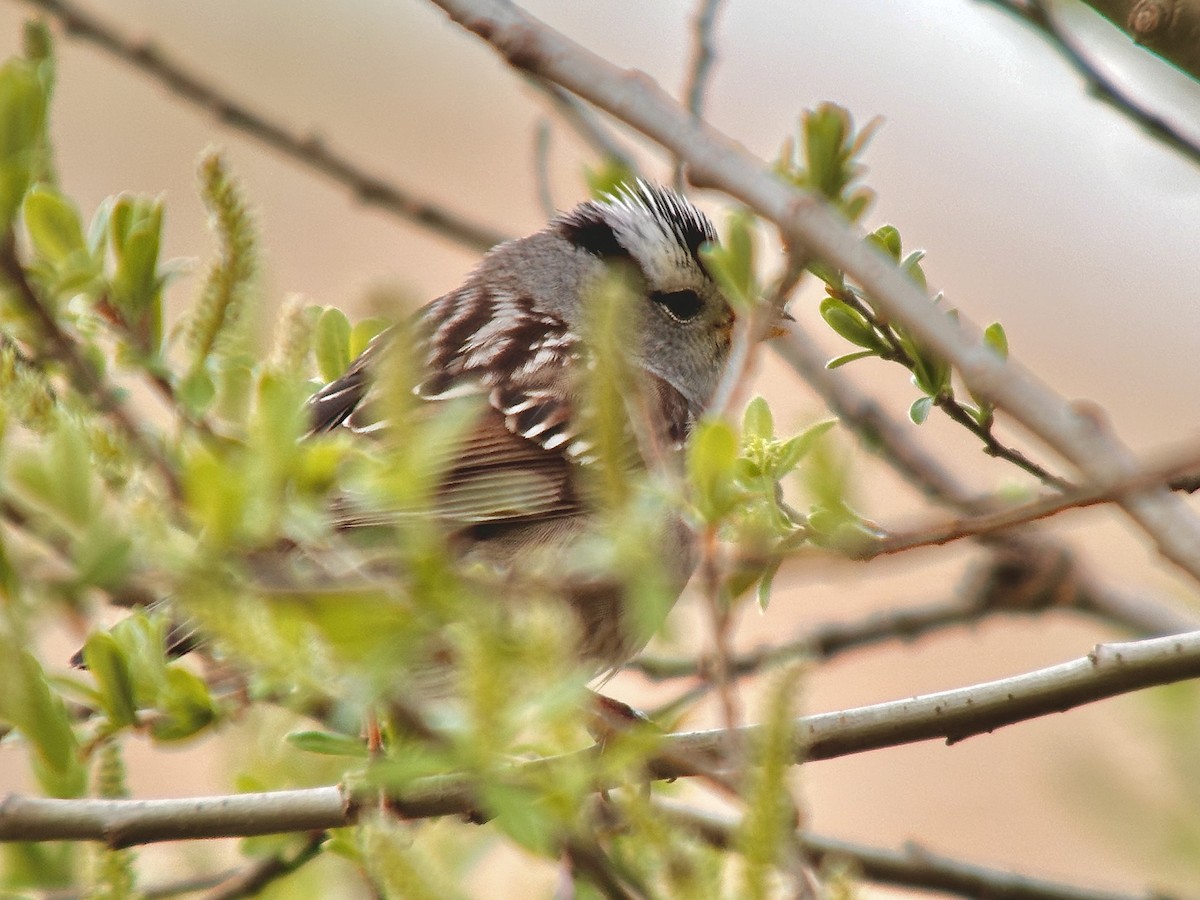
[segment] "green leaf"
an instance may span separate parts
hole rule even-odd
[[[747,406],[744,414],[742,429],[744,437],[749,436],[770,440],[774,438],[774,425],[772,413],[765,399],[757,395]]]
[[[208,410],[215,398],[216,392],[216,386],[211,376],[202,367],[194,369],[176,385],[176,396],[187,412],[193,416],[201,416]]]
[[[69,797],[81,795],[86,786],[86,772],[78,758],[78,745],[63,703],[51,690],[40,665],[33,655],[17,646],[11,637],[0,634],[0,719],[10,723],[23,733],[34,749],[35,771],[44,790],[52,796]]]
[[[866,237],[869,241],[889,255],[898,262],[901,256],[902,250],[900,233],[894,226],[884,225]]]
[[[907,256],[900,264],[901,270],[920,287],[924,290],[927,286],[926,276],[920,264],[925,255],[925,251],[914,251]]]
[[[357,358],[374,338],[388,328],[392,324],[388,319],[381,317],[367,317],[356,322],[351,330],[349,345],[349,354],[351,358]]]
[[[597,199],[608,196],[619,190],[624,185],[633,184],[637,178],[636,173],[622,161],[608,155],[602,160],[600,165],[596,167],[584,167],[583,175],[591,196]]]
[[[6,227],[19,207],[33,175],[45,123],[46,100],[43,86],[36,72],[36,67],[23,60],[13,59],[0,68],[0,230]]]
[[[118,588],[129,571],[134,547],[129,537],[110,522],[94,519],[76,544],[73,553],[76,576],[81,584],[105,588]]]
[[[769,562],[760,578],[756,592],[756,598],[760,609],[767,610],[769,603],[774,579],[782,565],[783,559],[780,557]]]
[[[725,238],[720,244],[706,244],[701,249],[701,255],[707,269],[735,310],[747,310],[757,299],[760,294],[755,273],[754,232],[754,218],[749,212],[739,211],[728,216]]]
[[[38,185],[28,192],[23,203],[23,217],[35,250],[39,255],[55,265],[60,264],[73,253],[87,250],[78,211],[73,204],[50,186]]]
[[[155,720],[152,729],[153,736],[160,741],[181,740],[192,736],[216,719],[218,711],[203,680],[193,673],[176,665],[166,669],[166,680],[161,690],[157,705],[163,716]]]
[[[324,755],[345,757],[366,758],[370,755],[366,744],[360,739],[334,733],[317,731],[301,731],[287,734],[286,739],[289,744],[303,751]]]
[[[738,494],[734,482],[735,467],[738,456],[738,441],[732,429],[724,420],[705,419],[698,424],[690,442],[688,456],[688,474],[696,495],[696,504],[701,515],[707,522],[715,523],[728,514],[736,503]]]
[[[350,353],[351,327],[348,319],[342,311],[336,308],[331,307],[324,310],[317,322],[314,351],[321,376],[327,383],[342,376],[349,367],[351,359]]]
[[[909,418],[916,424],[920,425],[926,420],[932,407],[933,398],[929,396],[922,396],[913,402],[909,410]]]
[[[92,252],[97,253],[103,250],[105,241],[109,234],[110,221],[118,198],[110,196],[105,198],[97,207],[89,225],[87,237],[87,245]]]
[[[110,281],[109,301],[133,337],[137,350],[155,353],[162,344],[162,289],[164,281],[158,270],[163,209],[160,202],[137,197],[123,196],[116,201],[109,220],[111,242],[115,259],[115,269]]]
[[[45,95],[34,66],[24,60],[10,59],[0,69],[0,164],[19,159],[36,147],[41,136],[45,118]]]
[[[1003,359],[1008,359],[1009,348],[1007,337],[1003,326],[998,322],[994,322],[985,329],[983,336],[984,343],[992,349]]]
[[[225,462],[204,449],[199,449],[185,461],[183,482],[187,509],[198,527],[203,530],[205,540],[219,546],[230,542],[239,531],[246,502],[247,488],[239,466],[232,460]]]
[[[863,316],[843,301],[827,295],[821,302],[819,311],[822,317],[835,332],[852,343],[877,352],[883,349],[879,339],[872,327]]]
[[[817,442],[837,424],[837,420],[831,419],[816,423],[784,443],[770,475],[777,480],[790,472],[813,447]]]
[[[555,838],[561,826],[543,805],[526,790],[499,782],[485,780],[481,787],[481,798],[484,809],[493,815],[494,824],[519,845],[537,854],[546,855],[552,850]]]
[[[879,355],[875,350],[862,350],[839,356],[832,359],[826,363],[826,369],[832,370],[838,368],[856,360],[866,358],[875,357]]]
[[[111,724],[119,728],[134,725],[137,719],[133,683],[126,656],[113,636],[106,632],[96,632],[89,637],[83,648],[83,657],[88,669],[96,680],[100,693],[102,707]]]

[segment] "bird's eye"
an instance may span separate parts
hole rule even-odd
[[[670,292],[654,292],[650,295],[650,299],[664,308],[672,318],[680,322],[687,322],[697,318],[703,307],[703,302],[697,293],[693,290],[681,290]]]

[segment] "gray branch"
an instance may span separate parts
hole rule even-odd
[[[1085,657],[1041,670],[978,685],[842,711],[800,717],[795,723],[793,741],[795,763],[818,761],[898,745],[940,738],[952,743],[1005,726],[1148,687],[1200,677],[1200,631],[1163,638],[1098,645]],[[353,824],[366,797],[356,797],[337,786],[308,789],[188,799],[135,800],[49,799],[10,794],[0,804],[0,841],[90,840],[117,847],[164,841],[321,830]],[[666,736],[645,768],[651,777],[661,779],[710,775],[728,766],[731,748],[746,746],[757,738],[762,726],[745,726],[732,733],[719,729]],[[422,779],[388,800],[389,808],[411,819],[468,813],[477,809],[474,784],[467,777],[453,775]],[[514,765],[510,775],[517,783],[534,768],[555,767],[560,760],[551,758]],[[618,785],[597,784],[597,790]],[[595,748],[579,752],[594,756]]]

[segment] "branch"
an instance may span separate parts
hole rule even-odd
[[[1200,164],[1200,144],[1168,119],[1144,107],[1132,93],[1123,89],[1111,78],[1102,72],[1058,23],[1041,0],[986,0],[1031,26],[1068,62],[1085,81],[1088,92],[1136,124],[1153,137],[1192,161]],[[1167,30],[1181,38],[1179,49],[1186,47],[1186,53],[1166,54],[1161,45],[1154,49],[1195,78],[1200,78],[1200,46],[1195,37],[1200,25],[1200,5],[1192,0],[1188,2],[1157,0],[1084,0],[1116,24],[1137,37],[1136,27],[1148,34]],[[1120,8],[1136,7],[1121,22],[1117,18]],[[1169,22],[1170,28],[1158,27]]]
[[[1200,79],[1200,43],[1195,39],[1200,27],[1200,3],[1195,0],[1085,0],[1087,4],[1127,34],[1138,44],[1148,48],[1195,78]]]
[[[222,90],[170,60],[152,44],[128,38],[69,0],[24,0],[60,22],[68,36],[88,42],[154,80],[175,95],[207,111],[226,126],[273,149],[310,170],[315,171],[350,189],[362,203],[375,207],[471,249],[482,252],[507,239],[507,235],[445,209],[351,162],[348,158],[326,147],[318,137],[294,132],[260,112],[227,96]]]
[[[814,194],[780,181],[767,164],[715,128],[692,118],[645,73],[625,72],[511,4],[500,0],[434,0],[452,19],[488,42],[515,68],[548,78],[615,116],[685,160],[693,184],[719,188],[777,225],[787,245],[796,244],[854,277],[888,316],[904,324],[919,340],[955,367],[973,394],[994,403],[1079,468],[1090,479],[1101,483],[1121,478],[1136,470],[1134,458],[1092,411],[1067,402],[1010,359],[1005,361],[930,303],[930,297]],[[1119,502],[1128,515],[1152,538],[1162,555],[1200,582],[1200,522],[1179,499],[1164,489],[1149,489],[1124,495]]]
[[[699,0],[693,21],[693,35],[692,54],[687,83],[684,92],[686,107],[692,118],[703,119],[705,95],[716,54],[715,42],[713,36],[715,21],[721,0]],[[674,180],[675,188],[681,192],[685,185],[685,165],[682,158],[676,158]]]
[[[967,897],[1004,898],[1008,900],[1136,900],[1135,895],[1119,894],[1052,882],[1006,871],[988,868],[937,855],[911,844],[900,850],[888,850],[802,832],[798,836],[799,844],[817,867],[827,867],[830,863],[851,862],[856,874],[870,881],[956,894]],[[654,806],[677,825],[687,829],[718,849],[735,849],[741,822],[734,818],[693,808],[672,800],[656,798]],[[1140,896],[1146,900],[1167,900],[1161,895],[1148,892]]]
[[[204,895],[203,900],[237,900],[258,895],[273,882],[293,873],[320,854],[326,835],[322,830],[310,835],[301,847],[290,856],[274,855],[265,857],[226,878]]]
[[[823,624],[809,630],[790,641],[769,645],[731,657],[728,664],[731,677],[754,676],[768,667],[799,659],[826,661],[846,652],[865,646],[897,639],[910,641],[935,631],[978,621],[990,614],[1013,611],[984,607],[970,600],[958,600],[934,603],[911,609],[891,609],[869,615],[853,622]],[[707,660],[688,657],[667,658],[643,655],[626,664],[625,669],[636,672],[653,681],[707,675]]]
[[[1200,464],[1200,457],[1193,451],[1179,458],[1147,466],[1111,484],[1082,486],[1064,494],[1049,495],[1028,503],[902,532],[894,532],[882,539],[865,545],[854,554],[856,558],[869,559],[917,548],[942,545],[968,537],[978,537],[1026,525],[1067,511],[1115,501],[1122,493],[1163,484],[1173,484],[1185,473],[1194,472]]]
[[[1022,721],[1153,686],[1200,677],[1200,631],[1165,638],[1098,645],[1084,658],[1013,677],[918,697],[799,718],[794,723],[793,754],[794,762],[825,760],[876,749],[939,738],[952,743]],[[359,799],[339,786],[187,799],[137,800],[49,799],[10,794],[0,804],[0,841],[83,840],[100,841],[114,848],[163,841],[322,830],[352,824],[357,818]],[[758,739],[762,726],[744,726],[731,733],[723,729],[667,735],[645,767],[653,780],[707,775],[729,765],[730,750]],[[409,820],[477,811],[475,784],[465,776],[451,775],[420,779],[389,798],[389,807]],[[510,771],[515,782],[537,769],[544,778],[560,760],[552,758],[517,764]],[[619,786],[615,784],[596,784],[597,791]],[[594,748],[579,752],[593,757],[598,751]]]

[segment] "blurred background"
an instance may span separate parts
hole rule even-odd
[[[878,199],[864,222],[896,224],[911,247],[924,247],[930,284],[975,323],[1003,322],[1014,356],[1062,394],[1099,403],[1123,439],[1148,456],[1200,442],[1195,411],[1196,275],[1200,268],[1200,170],[1088,95],[1080,79],[1040,37],[981,0],[730,1],[722,5],[715,33],[718,56],[707,102],[707,119],[765,159],[774,158],[804,109],[829,99],[847,107],[859,123],[884,118],[864,158]],[[543,119],[552,126],[547,168],[555,206],[567,208],[585,196],[582,168],[596,159],[484,45],[418,0],[270,0],[104,0],[86,8],[222,88],[228,95],[329,146],[412,191],[513,236],[535,230],[546,218],[538,200],[536,134]],[[930,743],[804,766],[794,778],[814,831],[889,847],[913,840],[939,853],[1114,890],[1170,888],[1195,897],[1200,874],[1186,799],[1200,791],[1200,760],[1188,769],[1169,704],[1197,699],[1178,687],[1110,701],[948,746]],[[166,251],[193,262],[171,295],[178,311],[194,296],[211,243],[195,185],[195,161],[206,146],[222,146],[258,215],[263,245],[262,323],[289,294],[366,315],[379,294],[408,297],[412,309],[457,285],[477,254],[355,201],[346,190],[270,152],[95,48],[63,37],[52,125],[63,188],[89,215],[102,198],[123,190],[166,196]],[[959,686],[1076,658],[1114,634],[1093,621],[1052,614],[1036,619],[1011,619],[839,657],[806,676],[801,709],[814,713]],[[739,634],[746,647],[820,623],[949,598],[980,552],[967,546],[872,563],[809,563],[785,568],[768,612],[747,611]],[[685,83],[694,3],[687,0],[526,1],[526,9],[620,66],[644,70],[677,93]],[[1064,515],[1047,530],[1069,541],[1088,568],[1132,591],[1195,607],[1195,595],[1117,514],[1103,510]],[[1182,127],[1200,135],[1200,86],[1138,48],[1075,2],[1053,6],[1105,68]],[[235,739],[212,739],[172,752],[133,747],[129,764],[135,796],[184,796],[232,789],[244,747]],[[857,509],[889,528],[929,516],[923,501],[847,439]],[[944,462],[981,491],[1029,483],[1017,470],[984,457],[971,437],[934,415],[919,434]],[[812,392],[776,360],[767,359],[758,379],[782,426],[794,429],[825,414]],[[916,395],[900,370],[866,361],[844,370],[901,418]],[[512,859],[504,877],[511,890],[548,896],[553,870]],[[707,646],[700,604],[683,600],[672,621],[679,647]],[[0,1],[0,50],[16,53],[28,5]],[[845,349],[819,322],[812,289],[799,295],[792,311],[836,355]],[[631,674],[615,682],[612,692],[637,705],[661,695]],[[28,784],[15,753],[0,755],[0,792]],[[148,872],[169,873],[179,851],[154,847],[143,854]],[[1050,452],[1011,428],[1002,436],[1064,472]],[[230,857],[225,841],[187,848],[192,859]],[[648,171],[669,178],[669,159],[643,146]],[[720,219],[723,198],[701,194],[697,200]],[[771,263],[777,248],[767,241],[759,254]],[[866,896],[902,896],[899,891],[872,888]]]

